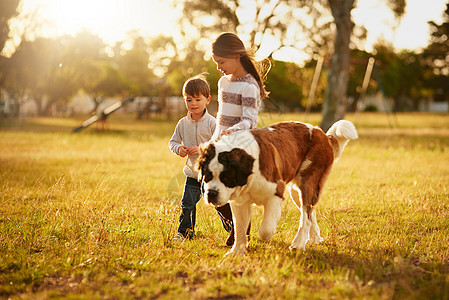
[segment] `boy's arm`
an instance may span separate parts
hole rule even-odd
[[[211,138],[215,131],[217,126],[217,121],[213,116],[211,119],[210,129],[211,127]]]
[[[179,121],[169,142],[169,147],[170,151],[177,155],[179,155],[179,149],[184,145],[182,145],[181,126],[181,121]]]

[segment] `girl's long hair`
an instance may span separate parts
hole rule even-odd
[[[268,98],[269,92],[265,88],[264,82],[268,73],[271,68],[271,61],[267,58],[261,61],[256,61],[253,54],[247,51],[243,43],[237,35],[233,33],[226,32],[219,35],[212,44],[212,53],[220,57],[228,58],[232,58],[236,55],[240,55],[240,61],[245,70],[253,76],[259,85],[261,99]]]

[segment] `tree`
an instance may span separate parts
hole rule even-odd
[[[375,44],[375,50],[376,54],[375,56],[380,75],[383,85],[385,96],[393,98],[393,111],[399,111],[414,110],[418,109],[419,101],[422,98],[428,97],[428,91],[424,85],[426,73],[421,62],[420,55],[406,51],[396,53],[392,45],[380,44]]]
[[[422,54],[425,61],[425,65],[432,70],[432,74],[426,84],[435,91],[434,99],[438,101],[447,101],[449,106],[449,1],[443,14],[443,21],[440,25],[433,22],[428,22],[432,33],[431,36],[431,42]]]
[[[335,21],[336,29],[334,52],[332,56],[330,71],[328,75],[328,85],[326,91],[322,114],[323,116],[320,127],[326,132],[336,120],[343,119],[346,108],[346,96],[349,77],[350,39],[353,27],[351,19],[351,11],[354,6],[354,0],[329,0],[329,4]]]
[[[91,81],[85,81],[81,87],[87,94],[91,96],[94,103],[94,106],[91,112],[92,114],[96,112],[100,104],[108,97],[120,96],[123,98],[129,95],[131,83],[125,77],[121,71],[109,61],[105,60],[98,61],[94,61],[90,62],[88,76],[85,78],[91,78]]]
[[[210,61],[209,63],[204,60],[204,52],[198,50],[194,41],[185,46],[181,54],[180,49],[176,48],[176,52],[172,58],[167,66],[167,73],[168,83],[175,95],[180,95],[181,89],[186,79],[195,75],[205,72],[214,74],[215,72],[209,68]],[[209,82],[211,79],[209,76]]]
[[[220,32],[229,31],[238,33],[251,49],[257,51],[262,47],[268,52],[267,56],[284,47],[301,47],[297,44],[309,40],[309,46],[305,50],[311,55],[318,52],[325,52],[329,47],[329,40],[331,19],[329,14],[322,4],[323,0],[318,1],[308,0],[281,0],[265,1],[253,0],[249,1],[231,0],[183,0],[175,1],[177,5],[182,4],[184,16],[181,20],[180,28],[191,35],[196,30],[199,41],[205,36],[209,37],[205,47],[209,48],[212,37]]]
[[[332,33],[331,27],[332,19],[325,5],[326,1],[301,0],[249,1],[227,0],[214,1],[194,0],[176,1],[183,4],[184,17],[181,21],[181,27],[190,34],[193,30],[199,32],[198,36],[212,36],[224,31],[230,31],[238,33],[252,51],[262,50],[264,55],[272,58],[273,52],[286,48],[300,48],[308,53],[312,58],[315,54],[326,56],[331,45],[329,37]],[[296,64],[276,61],[268,76],[267,86],[271,92],[270,99],[266,101],[268,106],[273,106],[277,109],[295,110],[303,104],[302,84],[307,80],[308,70],[301,72]],[[203,51],[208,55],[212,38],[209,38],[203,48],[197,46],[195,52]],[[212,77],[219,76],[214,67],[210,68],[208,64]],[[304,39],[308,41],[308,46],[304,49],[298,44],[303,44]],[[211,80],[212,94],[216,87],[215,80]]]
[[[323,105],[322,120],[320,126],[326,132],[334,122],[344,118],[347,103],[347,93],[349,74],[350,43],[352,32],[354,25],[351,19],[351,12],[355,4],[355,0],[328,0],[331,11],[334,19],[336,30],[334,45],[334,52],[332,56],[330,71],[328,75],[328,84]],[[387,3],[394,13],[396,18],[400,18],[405,13],[406,0],[387,0]]]
[[[129,92],[135,96],[148,96],[155,93],[154,85],[155,75],[148,67],[149,63],[149,56],[147,44],[143,38],[138,36],[134,38],[133,45],[131,49],[123,51],[124,53],[115,56],[113,62],[117,63],[118,69],[122,72],[124,77],[129,81],[130,85]]]
[[[69,66],[73,69],[77,87],[83,89],[92,99],[94,106],[91,112],[96,112],[99,105],[104,101],[105,97],[111,97],[122,94],[127,90],[129,91],[129,84],[122,73],[115,64],[113,64],[112,59],[105,54],[105,44],[100,37],[86,30],[82,30],[73,37],[68,36],[64,38],[64,61],[62,65]]]
[[[325,55],[326,52],[320,54],[318,49],[327,49],[332,22],[335,29],[333,49],[330,70],[328,74],[328,84],[323,105],[323,118],[320,126],[326,131],[336,120],[343,118],[346,110],[346,98],[349,76],[350,39],[355,37],[353,33],[354,24],[351,20],[351,12],[355,5],[356,0],[321,0],[249,1],[227,0],[216,1],[192,0],[184,0],[183,3],[186,16],[182,21],[200,29],[200,32],[209,36],[218,31],[240,31],[247,34],[251,45],[257,48],[261,46],[265,36],[277,37],[280,45],[271,51],[276,51],[282,47],[293,45],[297,42],[306,38],[309,44],[308,53],[313,54]],[[385,0],[397,19],[405,12],[405,0]],[[246,14],[245,18],[251,21],[243,22],[243,10]],[[329,12],[326,8],[330,9],[332,20],[329,19]],[[218,16],[212,20],[211,15]],[[302,30],[302,36],[298,31]]]
[[[432,21],[429,24],[431,31],[431,42],[427,48],[424,56],[432,59],[434,70],[437,74],[449,75],[449,13],[449,1],[446,5],[446,8],[443,15],[443,22],[439,25]]]
[[[11,18],[15,17],[18,13],[17,8],[20,0],[10,0],[6,1],[0,1],[0,54],[5,46],[5,44],[9,37],[10,28],[8,22]],[[3,88],[5,86],[3,84],[6,78],[5,74],[5,70],[7,63],[8,59],[0,55],[0,88]]]
[[[24,39],[8,61],[6,86],[10,94],[15,95],[18,99],[26,97],[34,100],[41,115],[50,114],[52,106],[67,103],[74,94],[82,87],[87,86],[97,80],[97,74],[92,74],[93,64],[101,58],[102,45],[99,40],[85,33],[81,33],[75,37],[67,36],[53,39],[43,38],[38,38],[32,41]]]
[[[46,87],[49,81],[50,67],[55,56],[54,50],[54,41],[44,38],[39,38],[33,41],[23,40],[15,52],[8,61],[6,72],[6,77],[5,86],[11,96],[18,99],[26,97],[33,99],[36,103],[39,113],[44,111]],[[57,64],[54,68],[58,66]]]
[[[296,64],[282,61],[275,61],[272,69],[268,75],[267,82],[267,88],[270,92],[270,96],[268,100],[264,100],[264,103],[275,103],[278,110],[279,109],[285,108],[291,110],[297,109],[303,98],[302,83],[304,79],[301,69]]]
[[[19,4],[20,0],[8,0],[6,1],[1,1],[0,4],[0,53],[4,47],[6,42],[9,37],[10,27],[9,29],[8,20],[14,17],[18,14],[17,8]]]

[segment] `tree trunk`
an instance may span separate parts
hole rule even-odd
[[[354,5],[354,0],[328,0],[332,13],[336,27],[336,34],[334,52],[331,61],[330,73],[328,75],[328,83],[324,98],[322,114],[321,128],[326,132],[334,122],[344,118],[346,108],[347,96],[346,98],[349,77],[350,39],[353,27],[351,19],[351,11]]]
[[[44,111],[43,105],[44,107],[44,101],[43,96],[35,96],[35,95],[31,98],[33,98],[37,108],[37,112],[38,116],[42,116],[44,115],[43,111]]]
[[[55,102],[56,101],[46,99],[48,100],[43,108],[42,115],[45,116],[53,116],[53,110],[52,112],[53,105]]]

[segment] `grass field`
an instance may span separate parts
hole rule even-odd
[[[315,211],[324,241],[321,245],[308,245],[305,252],[289,252],[288,248],[298,228],[299,212],[287,196],[276,234],[269,242],[262,242],[256,237],[263,210],[255,207],[248,256],[241,258],[223,257],[228,249],[224,244],[226,236],[215,210],[201,201],[198,205],[196,238],[181,244],[173,243],[171,239],[176,232],[180,198],[184,179],[182,172],[184,160],[168,152],[168,141],[176,123],[168,121],[135,121],[133,117],[111,116],[109,132],[97,132],[94,126],[74,135],[71,131],[82,119],[40,118],[0,122],[0,298],[17,299],[259,299],[449,299],[449,114],[398,114],[395,119],[398,127],[390,129],[385,114],[361,114],[357,127],[360,138],[349,143],[341,159],[335,166]],[[259,124],[265,125],[282,120],[304,120],[303,115],[261,114]],[[310,115],[308,122],[318,125],[320,115]]]

